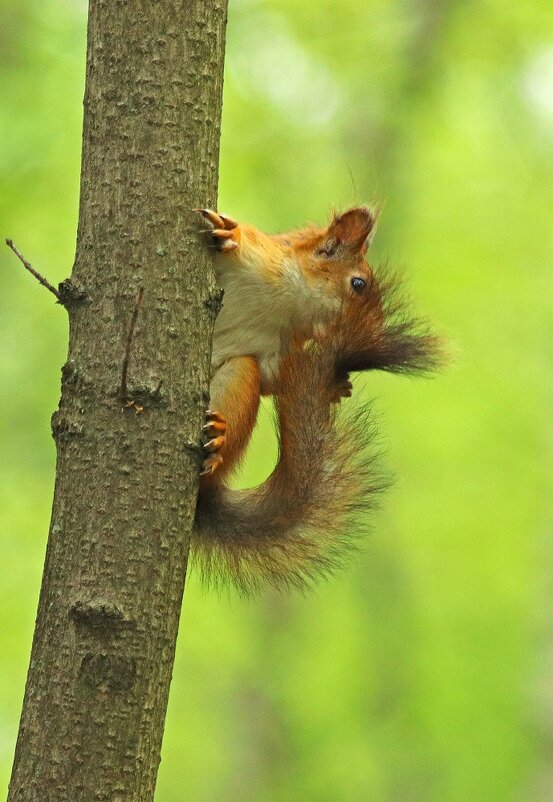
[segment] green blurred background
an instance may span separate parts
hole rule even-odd
[[[551,496],[551,341],[553,225],[553,8],[550,1],[448,0],[343,0],[336,2],[230,0],[219,208],[272,232],[327,218],[332,209],[374,199],[385,203],[372,256],[405,267],[418,306],[447,334],[458,356],[446,373],[431,381],[375,376],[356,383],[356,396],[377,397],[389,467],[399,478],[385,499],[361,554],[348,570],[307,597],[269,593],[251,603],[204,593],[192,576],[187,586],[158,787],[158,802],[351,802],[540,802],[553,799],[553,712]],[[0,774],[8,782],[37,603],[54,476],[54,451],[48,420],[56,406],[67,335],[65,316],[5,248],[0,249],[0,606]],[[70,273],[76,232],[86,21],[85,0],[4,1],[0,6],[0,227],[55,284]],[[255,482],[270,470],[275,447],[264,416],[241,481]]]

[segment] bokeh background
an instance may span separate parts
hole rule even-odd
[[[448,336],[457,357],[446,373],[430,381],[377,375],[355,383],[356,398],[376,397],[390,470],[399,477],[376,516],[362,553],[345,572],[308,596],[267,594],[252,602],[205,594],[192,576],[187,585],[157,795],[158,802],[374,802],[544,802],[553,798],[553,704],[551,494],[553,175],[553,7],[549,0],[344,0],[314,4],[305,0],[230,0],[219,208],[272,232],[327,218],[333,209],[372,199],[385,204],[372,254],[375,261],[390,259],[406,270],[418,307]],[[48,420],[57,403],[67,335],[65,315],[3,247],[0,251],[0,783],[9,777],[41,576],[55,467]],[[75,251],[86,22],[85,0],[5,0],[0,6],[0,227],[54,283],[68,276]],[[240,481],[256,482],[271,469],[275,446],[265,414]]]

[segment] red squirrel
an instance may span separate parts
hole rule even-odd
[[[215,272],[224,293],[223,307],[215,323],[212,360],[211,405],[204,428],[206,439],[192,553],[205,580],[218,585],[230,578],[246,594],[267,583],[279,588],[290,585],[305,586],[339,566],[355,541],[351,525],[359,510],[370,506],[385,483],[366,447],[374,442],[374,427],[368,411],[357,411],[340,425],[335,411],[341,398],[352,396],[349,372],[376,369],[398,372],[427,371],[440,363],[438,339],[410,315],[398,297],[398,281],[381,277],[364,259],[375,231],[377,212],[367,207],[357,207],[335,216],[327,228],[310,227],[272,236],[209,209],[200,210],[209,225],[209,237],[216,249]],[[242,458],[255,424],[261,395],[274,394],[278,414],[279,460],[271,476],[257,488],[241,491],[229,489],[226,479]]]

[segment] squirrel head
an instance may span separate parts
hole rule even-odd
[[[412,316],[405,297],[401,279],[385,268],[374,270],[366,260],[366,254],[374,236],[379,210],[366,207],[355,207],[335,216],[326,231],[320,233],[312,249],[311,263],[313,271],[332,287],[333,294],[340,304],[340,310],[327,332],[329,339],[327,343],[336,355],[336,376],[340,382],[350,371],[379,370],[408,373],[432,371],[444,363],[444,355],[440,340],[428,328],[424,322]]]
[[[369,316],[374,324],[382,323],[379,289],[372,270],[365,257],[375,234],[378,215],[378,210],[367,207],[355,207],[335,216],[324,235],[321,243],[315,251],[315,256],[328,261],[332,277],[336,286],[336,294],[344,307],[363,317]],[[334,271],[331,263],[335,262]]]
[[[375,233],[379,210],[365,206],[352,208],[340,214],[335,215],[327,229],[317,230],[311,238],[304,238],[303,257],[305,268],[315,281],[323,282],[326,292],[330,292],[336,301],[339,308],[347,311],[365,321],[365,325],[377,328],[382,324],[382,312],[379,288],[372,269],[366,260],[366,255]]]

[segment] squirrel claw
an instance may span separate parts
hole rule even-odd
[[[213,453],[204,460],[202,469],[200,472],[200,476],[203,476],[211,474],[223,463],[223,459],[221,455],[216,453]]]
[[[220,413],[209,409],[206,413],[206,422],[202,428],[202,432],[210,439],[202,446],[207,455],[203,461],[200,476],[211,474],[223,463],[223,456],[219,453],[225,442],[225,435],[227,428],[227,423],[226,418]]]
[[[213,228],[224,227],[224,223],[221,217],[213,210],[199,208],[194,210],[202,214],[205,219],[210,223]]]
[[[238,227],[238,222],[232,218],[224,214],[220,213],[219,212],[219,216],[223,222],[224,228],[228,230],[232,230]]]
[[[217,239],[227,239],[229,238],[229,234],[228,230],[217,228],[210,232],[213,237]]]
[[[214,240],[216,247],[221,251],[229,251],[238,247],[238,243],[230,238],[231,234],[226,229],[216,229],[210,232]]]
[[[210,453],[218,451],[223,445],[225,441],[225,436],[219,436],[209,440],[208,442],[204,444],[204,450]]]
[[[213,243],[217,249],[222,252],[228,252],[237,248],[239,236],[238,223],[233,219],[225,215],[209,209],[198,209],[210,225],[209,233],[213,239]]]
[[[217,242],[217,246],[218,250],[223,252],[230,251],[238,247],[238,243],[234,241],[230,240],[226,240],[219,242]]]
[[[213,419],[203,425],[202,430],[205,434],[207,436],[211,438],[215,436],[222,435],[226,434],[226,421],[222,421],[217,419]]]
[[[197,209],[204,217],[214,228],[232,230],[238,227],[238,222],[226,215],[214,211],[210,209]]]
[[[227,421],[224,415],[216,411],[211,410],[207,410],[205,414],[206,420],[207,421],[204,427],[205,430],[209,425],[213,424],[217,424],[221,431],[226,431]]]

